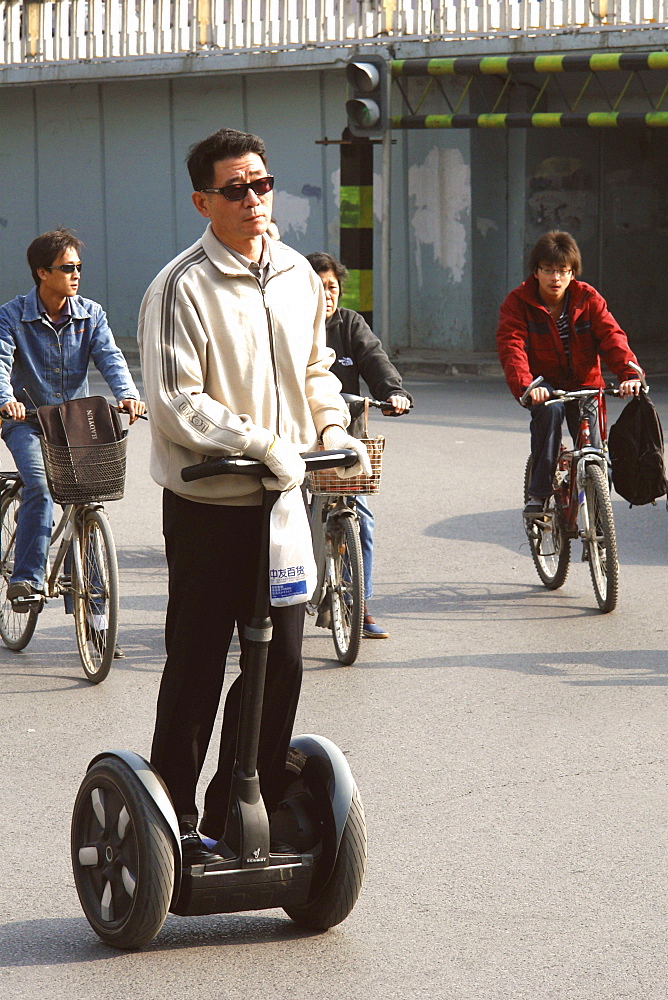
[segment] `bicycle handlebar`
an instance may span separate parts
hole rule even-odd
[[[129,411],[115,404],[109,403],[110,408],[121,414],[129,416]],[[34,418],[38,416],[38,410],[26,408],[25,411],[25,418]],[[0,409],[0,419],[11,419]],[[148,416],[146,414],[137,415],[137,419],[141,419],[148,420]]]
[[[588,399],[598,395],[600,388],[585,388],[577,390],[554,390],[552,395],[549,399],[545,401],[545,405],[561,401],[574,401],[580,399]],[[620,395],[619,389],[611,386],[607,386],[601,390],[605,395],[616,396]]]
[[[249,475],[258,477],[274,475],[268,467],[258,460],[246,458],[241,456],[211,459],[182,469],[181,476],[185,483],[224,474]],[[354,451],[346,449],[306,453],[302,455],[306,465],[307,472],[341,467],[348,468],[354,465],[358,460],[358,456]]]
[[[545,401],[545,405],[559,401],[568,401],[592,397],[598,394],[599,388],[584,388],[576,390],[553,390],[551,396]],[[544,382],[543,376],[537,376],[527,387],[519,399],[520,405],[525,405],[529,398],[532,390]],[[649,393],[649,388],[641,368],[630,361],[629,366],[638,371],[638,376],[643,392]],[[621,395],[618,388],[608,385],[603,389],[604,395],[617,396]]]
[[[343,399],[347,404],[354,403],[364,403],[367,399],[370,406],[385,410],[385,409],[394,410],[394,405],[389,401],[382,401],[372,398],[349,393],[342,392],[341,395]],[[413,409],[413,403],[409,402],[409,409]],[[393,414],[397,416],[402,414]]]
[[[524,406],[528,400],[532,390],[541,384],[544,380],[543,376],[539,376],[531,382],[526,388],[522,395],[519,398],[520,404]]]

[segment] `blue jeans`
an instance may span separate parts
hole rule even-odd
[[[364,574],[364,594],[365,600],[370,600],[373,595],[373,584],[372,579],[373,563],[374,516],[369,506],[367,496],[358,494],[355,498],[349,496],[348,501],[355,500],[358,515]]]
[[[16,532],[14,567],[11,582],[25,581],[41,592],[44,587],[45,569],[53,525],[53,500],[49,491],[45,474],[38,431],[35,425],[26,421],[7,421],[2,424],[2,436],[11,453],[24,484]]]
[[[565,416],[573,442],[576,442],[579,428],[579,407],[577,402],[568,402],[541,403],[531,406],[531,423],[530,427],[531,443],[532,475],[528,491],[530,496],[541,498],[548,497],[552,492],[553,479],[562,439],[562,424]],[[588,418],[592,446],[600,448],[602,443],[598,425],[597,405],[595,401],[589,404]]]

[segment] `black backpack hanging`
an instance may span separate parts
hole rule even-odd
[[[616,491],[632,505],[643,505],[653,502],[668,492],[668,485],[664,463],[664,442],[662,428],[655,408],[644,391],[628,403],[609,432],[608,442],[613,484]]]

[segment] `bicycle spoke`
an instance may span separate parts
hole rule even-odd
[[[612,611],[617,604],[618,592],[618,569],[615,530],[611,504],[605,475],[601,468],[592,464],[587,469],[585,488],[585,499],[588,522],[586,540],[591,578],[599,608],[605,613]]]
[[[21,493],[8,490],[0,500],[0,634],[7,648],[17,651],[24,649],[32,637],[36,626],[38,611],[34,609],[26,613],[16,613],[7,597],[7,592],[14,566],[14,554],[18,515],[21,499]]]
[[[118,600],[118,575],[113,537],[106,517],[101,510],[87,510],[80,528],[76,544],[80,546],[82,579],[76,581],[74,589],[75,625],[82,664],[89,679],[98,682],[106,677],[111,665],[116,641]]]

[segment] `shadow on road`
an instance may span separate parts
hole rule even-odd
[[[134,547],[128,546],[117,546],[117,555],[119,568],[126,569],[148,569],[159,568],[166,571],[166,560],[163,547],[159,546]]]
[[[428,581],[397,591],[390,596],[374,598],[374,609],[379,615],[405,617],[409,627],[414,627],[415,623],[441,620],[477,622],[542,619],[548,610],[550,620],[580,616],[600,616],[592,592],[588,589],[588,576],[584,580],[583,593],[571,593],[564,588],[550,593],[539,581],[520,584],[510,581],[506,584],[481,582],[457,583]],[[533,574],[532,564],[528,563],[526,568]]]
[[[666,565],[668,553],[668,517],[663,502],[659,501],[657,505],[631,509],[620,504],[613,504],[620,564],[632,565]],[[514,553],[521,552],[530,555],[528,544],[522,525],[521,510],[517,509],[475,512],[444,519],[429,526],[423,532],[426,536],[459,541],[484,542],[505,547]],[[581,544],[576,538],[572,544],[572,558],[580,560]]]
[[[526,675],[554,677],[571,686],[596,688],[658,686],[668,685],[668,663],[665,650],[647,649],[615,650],[603,649],[594,651],[586,649],[573,651],[539,651],[524,653],[445,654],[441,656],[392,661],[358,662],[354,668],[368,670],[466,670],[509,671]]]
[[[16,922],[0,927],[0,968],[64,965],[111,960],[123,960],[134,953],[113,949],[97,939],[83,916],[79,918],[47,918]],[[305,930],[287,918],[265,916],[254,913],[246,915],[214,915],[202,918],[179,918],[169,915],[165,924],[155,940],[142,951],[146,953],[215,946],[244,946],[310,938],[319,932]]]

